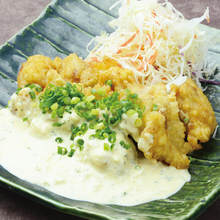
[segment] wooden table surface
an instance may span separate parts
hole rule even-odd
[[[30,23],[37,17],[50,1],[51,0],[0,0],[0,45],[2,44],[22,28]],[[60,219],[65,220],[76,219],[80,220],[82,218],[79,218],[62,214],[54,210],[45,207],[29,200],[21,196],[0,187],[0,220],[43,220],[54,219],[58,220]],[[211,21],[209,25],[220,29],[220,0],[196,0],[192,1],[184,0],[170,0],[178,9],[182,11],[184,15],[188,18],[201,15],[205,8],[209,5],[210,9]],[[220,220],[220,198],[215,203],[210,206],[197,220]]]

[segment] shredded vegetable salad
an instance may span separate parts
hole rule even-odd
[[[102,60],[105,55],[117,61],[120,65],[133,71],[137,80],[147,85],[160,81],[167,83],[180,76],[186,76],[198,79],[201,75],[201,71],[204,65],[204,61],[208,48],[208,43],[204,31],[199,30],[199,23],[206,19],[209,23],[209,9],[207,8],[205,12],[201,17],[188,20],[177,10],[173,6],[170,2],[166,1],[160,2],[156,0],[123,0],[116,2],[121,4],[119,11],[119,17],[111,21],[109,24],[115,28],[114,32],[109,34],[105,33],[93,39],[91,43],[95,41],[97,45],[90,52],[87,60]]]

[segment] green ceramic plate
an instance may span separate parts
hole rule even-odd
[[[109,8],[116,0],[57,0],[52,2],[40,18],[20,32],[0,48],[0,104],[5,106],[10,96],[16,90],[16,76],[22,62],[24,62],[28,56],[35,54],[43,54],[53,58],[57,56],[63,57],[72,52],[74,52],[83,57],[87,56],[86,46],[93,36],[100,34],[103,31],[111,32],[113,30],[108,26],[108,22],[113,18],[117,16],[117,9],[109,12]],[[31,184],[16,177],[9,173],[0,166],[0,180],[4,186],[21,193],[57,210],[74,215],[80,216],[91,219],[136,219],[140,220],[159,219],[190,219],[197,216],[220,195],[220,131],[218,131],[216,137],[206,144],[205,149],[197,152],[191,155],[191,159],[190,172],[192,176],[192,180],[188,183],[176,194],[168,199],[160,200],[132,207],[127,207],[112,205],[103,205],[80,201],[70,200],[54,194],[36,185]],[[220,79],[218,68],[220,69],[220,30],[202,26],[202,28],[206,29],[210,38],[215,39],[216,44],[210,48],[208,56],[209,64],[216,63],[217,67],[215,78]],[[208,85],[206,92],[215,110],[218,122],[220,122],[220,87],[212,85]]]

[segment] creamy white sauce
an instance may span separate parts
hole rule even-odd
[[[69,133],[65,129],[49,127],[47,116],[40,114],[30,126],[29,124],[13,114],[7,108],[0,110],[0,164],[10,172],[20,178],[44,187],[49,190],[56,193],[69,198],[99,203],[125,205],[136,205],[154,200],[167,198],[178,191],[186,182],[190,180],[190,175],[187,170],[179,170],[173,167],[168,167],[158,162],[137,158],[136,152],[134,147],[128,150],[121,147],[118,142],[124,139],[127,141],[126,136],[118,129],[117,141],[113,151],[105,151],[103,147],[105,140],[91,139],[88,137],[94,130],[89,130],[83,137],[85,144],[83,151],[76,151],[73,157],[62,156],[57,154],[57,144],[54,139],[59,136],[64,139],[63,147],[71,144],[69,137]],[[78,121],[77,115],[72,114],[64,117],[71,121]]]

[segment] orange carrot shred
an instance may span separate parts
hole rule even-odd
[[[155,11],[156,10],[152,10],[152,16],[155,18],[157,15]]]
[[[137,32],[133,34],[126,42],[121,45],[121,47],[125,47],[126,46],[135,39],[136,36],[139,31],[135,31]]]
[[[148,63],[152,65],[155,61],[157,56],[157,51],[155,51],[155,52],[150,58],[148,62]]]
[[[91,61],[98,62],[100,61],[96,58],[98,57],[91,57]]]
[[[154,45],[153,44],[152,38],[151,37],[149,33],[146,33],[148,37],[149,43],[150,41],[150,46]]]
[[[120,54],[122,51],[120,48],[116,53],[116,54]]]

